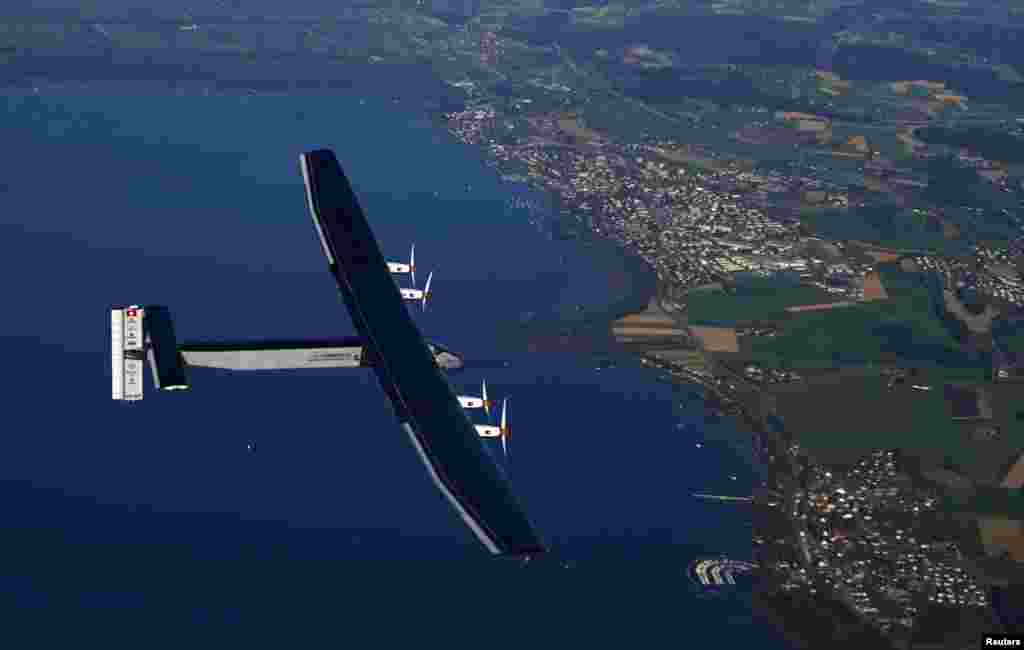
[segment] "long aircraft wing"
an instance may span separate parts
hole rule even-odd
[[[507,482],[484,449],[473,426],[434,359],[407,310],[368,223],[333,151],[320,150],[301,154],[300,161],[309,206],[328,262],[358,332],[379,361],[374,368],[383,389],[390,399],[399,420],[437,487],[487,550],[496,555],[532,555],[546,550]]]

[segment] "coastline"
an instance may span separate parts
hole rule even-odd
[[[622,266],[622,275],[628,278],[630,288],[625,295],[607,305],[602,312],[590,313],[589,321],[605,320],[609,323],[624,316],[643,311],[652,299],[663,295],[664,285],[648,262],[615,239],[601,236],[586,227],[583,216],[575,214],[571,208],[563,203],[557,193],[549,189],[528,184],[523,184],[529,191],[545,197],[549,203],[545,214],[537,215],[550,220],[543,225],[555,239],[574,242],[574,247],[591,256],[613,258]]]
[[[719,415],[731,418],[739,434],[745,426],[750,432],[751,460],[764,468],[763,479],[755,489],[755,509],[760,505],[758,496],[773,492],[789,503],[798,487],[801,470],[798,458],[789,451],[795,439],[786,432],[782,418],[776,413],[773,401],[760,388],[715,362],[713,352],[707,352],[699,342],[688,334],[686,340],[675,344],[681,348],[697,347],[705,356],[709,372],[705,375],[683,369],[682,376],[672,372],[668,381],[676,385],[701,386],[703,394],[700,400]],[[751,603],[752,615],[796,647],[816,647],[829,642],[836,643],[836,625],[849,636],[847,642],[836,645],[857,650],[862,647],[895,648],[891,640],[863,621],[841,600],[830,597],[825,590],[801,596],[781,590],[769,570],[758,570]],[[633,274],[634,288],[628,296],[609,306],[603,322],[610,335],[614,321],[630,315],[645,314],[652,305],[673,319],[678,327],[688,332],[685,311],[685,294],[672,282],[658,277],[654,269],[639,255],[614,238],[605,238],[580,225],[570,210],[559,210],[551,215],[557,222],[557,227],[576,233],[572,238],[586,247],[597,245],[616,252]],[[682,369],[670,362],[659,362],[647,351],[630,351],[626,345],[616,343],[619,349],[647,365],[678,370]],[[798,603],[833,612],[829,620],[807,630],[804,609]],[[786,536],[794,548],[799,547],[796,524],[783,514]],[[763,546],[753,546],[751,560],[765,567]],[[669,297],[684,309],[678,310],[665,305]],[[753,536],[761,535],[755,518]],[[775,515],[776,509],[765,509]],[[534,191],[548,191],[530,187]]]
[[[741,421],[750,434],[749,459],[761,480],[753,486],[755,511],[776,516],[774,539],[785,539],[784,547],[795,551],[800,548],[796,524],[778,509],[759,507],[766,494],[787,504],[793,502],[800,474],[796,456],[790,453],[792,437],[788,435],[763,390],[723,368],[689,331],[685,307],[685,287],[661,277],[643,257],[614,236],[605,236],[588,226],[589,216],[564,204],[558,191],[523,177],[512,181],[512,192],[542,198],[539,203],[531,199],[523,202],[530,212],[530,222],[548,233],[551,239],[575,241],[574,248],[590,249],[586,254],[613,255],[630,284],[622,296],[608,303],[603,310],[580,320],[555,320],[560,332],[558,342],[561,346],[585,333],[604,337],[611,345],[611,353],[636,358],[644,365],[669,370],[668,382],[678,386],[698,384],[702,389],[701,402],[719,416],[729,416],[736,434],[733,443],[743,445]],[[786,605],[794,595],[780,589],[775,571],[766,569],[758,572],[750,612],[778,636],[799,644],[796,633],[807,622],[798,610]],[[632,349],[614,339],[613,324],[624,316],[647,312],[650,305],[659,319],[670,318],[686,335],[657,341],[657,345],[640,344],[648,349]],[[888,639],[866,624],[843,601],[832,599],[819,589],[817,596],[806,595],[824,608],[843,615],[842,629],[872,647],[893,648]],[[692,370],[670,360],[658,360],[653,348],[699,351],[706,358],[706,370]],[[764,566],[772,564],[768,550],[752,541],[752,560]],[[834,640],[834,615],[813,635],[816,641]],[[501,175],[500,162],[490,159],[480,147],[481,162],[496,172],[503,184],[511,181]],[[770,537],[755,524],[752,536]],[[605,258],[596,265],[606,269]],[[455,135],[442,126],[447,136]]]
[[[589,259],[598,268],[607,273],[607,285],[600,292],[609,299],[557,305],[551,313],[529,315],[508,332],[507,340],[511,341],[523,336],[531,350],[549,349],[586,351],[600,357],[643,356],[614,340],[611,327],[616,320],[643,311],[663,294],[664,287],[656,272],[647,261],[614,238],[603,237],[585,227],[579,215],[560,202],[557,193],[534,184],[502,180],[503,184],[510,185],[509,192],[523,201],[522,209],[528,213],[529,222],[552,240],[571,248],[573,255]],[[557,313],[559,309],[570,314]]]
[[[485,146],[461,141],[446,126],[442,113],[430,111],[427,119],[453,142],[473,146],[481,155],[481,163],[491,169],[503,184],[511,185],[512,194],[527,194],[542,199],[543,207],[526,200],[531,222],[547,231],[553,239],[574,242],[577,248],[592,256],[614,257],[621,266],[623,275],[629,278],[630,288],[624,296],[606,305],[602,311],[588,313],[587,318],[575,324],[588,329],[600,326],[611,337],[612,325],[616,320],[645,312],[652,303],[659,305],[662,311],[673,318],[680,329],[687,329],[686,313],[665,306],[666,299],[686,303],[680,288],[670,281],[659,277],[653,267],[640,255],[615,238],[603,236],[587,226],[588,217],[575,211],[563,202],[558,192],[526,177],[516,180],[509,180],[502,175],[500,163],[487,155]],[[701,385],[705,390],[705,400],[727,408],[750,428],[755,436],[762,436],[767,428],[763,413],[752,414],[740,397],[731,395],[714,381],[692,376],[687,380],[672,379],[673,383],[684,385]],[[642,360],[648,357],[645,352],[630,350],[625,345],[614,343],[614,349]],[[695,347],[698,343],[688,335],[688,344]]]
[[[815,648],[833,642],[837,647],[858,650],[863,647],[895,648],[888,639],[863,622],[840,600],[831,598],[821,591],[815,596],[801,596],[781,591],[775,583],[771,571],[757,571],[759,578],[752,589],[751,612],[754,617],[796,647]],[[732,418],[738,431],[744,426],[750,431],[752,460],[766,469],[765,478],[755,492],[778,491],[788,500],[796,488],[800,469],[787,451],[794,440],[786,432],[781,419],[761,390],[741,377],[728,376],[747,389],[744,394],[730,390],[721,367],[713,362],[713,353],[706,353],[712,378],[692,374],[682,377],[672,374],[669,381],[677,385],[699,385],[703,390],[702,401],[720,415]],[[680,327],[686,327],[685,314],[667,309],[663,303],[666,296],[678,296],[678,289],[671,282],[660,279],[644,259],[613,239],[603,239],[589,231],[578,239],[612,246],[633,265],[634,272],[643,277],[654,279],[653,288],[643,287],[632,292],[633,301],[623,300],[620,309],[609,309],[608,328],[623,316],[646,313],[650,303],[657,304],[665,314],[672,316]],[[833,612],[830,620],[810,629],[806,628],[805,606],[813,606]],[[849,637],[844,643],[837,642],[834,625],[838,625]],[[652,359],[647,352],[628,351],[629,355],[642,361]],[[796,546],[796,530],[791,521],[785,520],[792,543]],[[765,565],[755,545],[750,560]]]

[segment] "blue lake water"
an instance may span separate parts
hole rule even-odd
[[[273,575],[316,576],[308,562],[295,573],[274,558],[320,559],[331,572],[347,560],[385,561],[391,572],[400,560],[455,558],[457,566],[476,567],[483,554],[437,492],[397,426],[391,409],[371,372],[337,370],[241,375],[193,370],[189,393],[159,395],[149,388],[142,404],[110,401],[108,308],[114,304],[159,303],[171,307],[179,339],[342,336],[355,333],[322,256],[305,204],[297,158],[301,150],[327,146],[338,152],[387,256],[402,261],[415,241],[420,278],[433,269],[435,299],[417,320],[427,336],[491,367],[452,375],[455,387],[472,394],[486,377],[492,397],[509,397],[515,431],[511,477],[528,511],[559,557],[581,559],[580,568],[522,587],[540,595],[582,579],[586,598],[602,592],[607,608],[623,598],[639,610],[647,597],[666,609],[651,630],[686,628],[687,642],[757,643],[760,648],[785,647],[773,632],[751,621],[744,600],[703,601],[686,590],[685,566],[698,553],[751,557],[749,518],[740,510],[694,502],[692,491],[749,494],[755,473],[733,448],[744,436],[718,427],[718,441],[706,441],[702,412],[673,409],[673,388],[633,362],[597,372],[590,357],[567,353],[530,353],[505,346],[496,332],[525,312],[550,313],[581,303],[596,310],[629,294],[632,284],[619,257],[548,238],[506,203],[514,188],[500,183],[474,150],[451,142],[421,119],[383,100],[356,97],[204,96],[108,91],[101,93],[25,94],[0,97],[0,225],[6,306],[0,344],[8,376],[5,435],[0,438],[0,480],[11,507],[5,530],[32,550],[54,535],[61,553],[121,548],[146,567],[200,558],[235,558],[239,538]],[[162,601],[126,573],[111,586],[73,596],[45,561],[0,566],[0,593],[15,593],[26,607],[72,601],[112,610]],[[629,555],[607,579],[595,557],[609,547]],[[467,584],[496,598],[501,590],[484,566]],[[615,580],[641,590],[649,576],[652,593],[622,593]],[[220,564],[210,584],[232,581]],[[207,596],[223,621],[236,616]],[[363,577],[356,582],[367,589],[379,578]]]

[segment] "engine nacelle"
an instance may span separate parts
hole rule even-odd
[[[474,425],[480,437],[489,438],[501,438],[503,435],[501,428],[493,425],[478,425]]]
[[[390,273],[395,274],[405,274],[407,273],[411,275],[412,284],[415,286],[415,264],[414,259],[415,245],[413,244],[411,248],[409,264],[396,262],[386,262]]]
[[[485,409],[489,416],[490,408],[490,402],[487,395],[486,382],[482,381],[482,397],[474,396],[465,396],[461,395],[457,396],[461,406],[465,409]]]
[[[421,301],[423,309],[425,309],[427,301],[430,296],[432,277],[432,271],[428,276],[426,283],[423,289],[411,288],[405,288],[399,287],[400,294],[403,299],[409,301]]]
[[[502,400],[502,409],[500,426],[475,424],[474,426],[479,436],[483,438],[498,438],[501,440],[503,452],[507,458],[508,450],[508,444],[510,437],[510,428],[508,420],[507,398]]]
[[[461,369],[464,364],[463,358],[459,355],[436,343],[428,342],[427,345],[433,355],[438,366],[443,369],[450,370],[454,370]]]

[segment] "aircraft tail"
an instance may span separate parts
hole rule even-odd
[[[169,310],[161,306],[148,306],[144,308],[136,305],[126,307],[116,307],[111,310],[112,370],[112,396],[113,400],[134,401],[143,400],[144,388],[143,370],[147,355],[152,369],[155,387],[167,390],[188,389],[184,360],[179,353]]]

